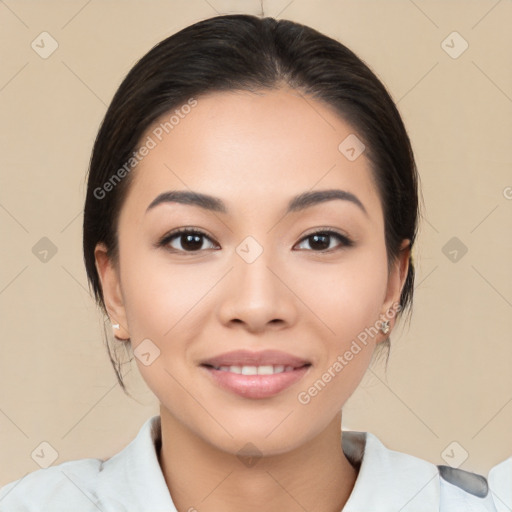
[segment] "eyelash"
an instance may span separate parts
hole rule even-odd
[[[163,247],[174,253],[178,253],[193,254],[203,252],[203,249],[195,251],[187,251],[168,247],[169,242],[183,234],[192,234],[204,237],[213,242],[213,241],[204,231],[194,228],[179,228],[163,236],[156,245],[158,247]],[[352,247],[355,243],[345,235],[331,229],[326,229],[324,230],[319,230],[311,233],[302,238],[299,242],[299,244],[315,235],[319,235],[319,234],[331,236],[337,238],[341,243],[341,245],[335,248],[327,249],[316,251],[311,249],[312,252],[320,253],[320,254],[333,252],[345,248]]]

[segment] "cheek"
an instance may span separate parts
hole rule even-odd
[[[294,283],[294,291],[314,313],[314,318],[324,327],[322,331],[326,337],[342,349],[344,343],[375,322],[378,318],[386,292],[387,276],[387,264],[384,249],[367,247],[368,249],[346,254],[346,258],[331,264],[306,262],[296,268],[297,274],[288,278]]]
[[[385,296],[387,280],[387,264],[384,251],[374,250],[361,251],[340,265],[332,265],[330,269],[323,267],[321,272],[307,272],[294,282],[300,284],[300,293],[315,314],[310,316],[315,323],[318,340],[322,347],[318,368],[301,390],[305,393],[297,399],[311,411],[319,415],[339,410],[357,387],[368,367],[374,350],[378,331],[375,325],[380,316],[383,300]]]
[[[134,251],[131,257],[126,259],[122,272],[122,278],[126,312],[133,349],[136,355],[139,344],[142,353],[143,339],[150,351],[155,350],[158,355],[149,365],[144,364],[144,359],[135,358],[141,375],[161,403],[165,403],[172,411],[193,411],[196,405],[183,390],[184,383],[191,384],[188,365],[191,361],[190,351],[196,341],[204,337],[204,330],[208,321],[212,298],[209,293],[219,280],[223,273],[208,265],[170,263],[160,255],[155,258],[151,254]],[[147,339],[151,340],[157,349],[148,344]]]
[[[157,252],[139,251],[135,250],[121,263],[124,300],[129,328],[133,340],[137,342],[137,338],[152,338],[163,341],[170,339],[178,341],[177,334],[186,327],[190,329],[190,319],[201,312],[200,304],[202,299],[219,279],[214,269],[210,266],[199,263],[172,263]],[[193,332],[187,331],[190,336]]]

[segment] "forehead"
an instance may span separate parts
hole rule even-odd
[[[373,179],[369,161],[363,152],[358,158],[350,160],[340,149],[340,144],[349,137],[357,136],[354,129],[330,107],[319,101],[290,89],[252,92],[243,91],[217,92],[196,98],[194,107],[178,107],[162,116],[147,129],[140,142],[150,148],[133,171],[134,177],[124,206],[140,216],[157,195],[170,190],[192,190],[222,198],[231,212],[275,206],[280,209],[292,196],[311,190],[337,188],[357,195],[371,215],[379,215],[380,203]]]

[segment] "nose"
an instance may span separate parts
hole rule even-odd
[[[222,284],[220,304],[218,312],[221,322],[228,327],[238,325],[251,333],[255,333],[270,329],[278,330],[292,325],[297,320],[297,300],[290,287],[290,283],[283,265],[279,263],[277,258],[273,257],[270,250],[265,250],[253,261],[235,252],[233,256],[233,267]]]

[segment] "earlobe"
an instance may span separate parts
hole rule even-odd
[[[96,268],[101,284],[105,305],[109,315],[114,335],[117,339],[124,340],[130,339],[126,320],[126,315],[123,298],[121,290],[119,274],[116,267],[108,256],[106,246],[102,243],[98,243],[94,251]]]

